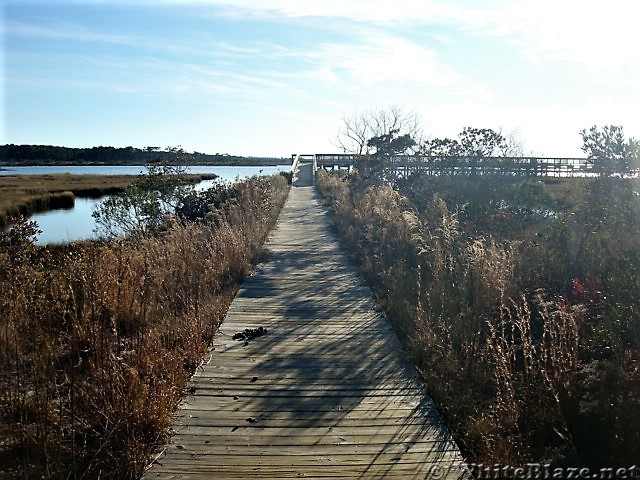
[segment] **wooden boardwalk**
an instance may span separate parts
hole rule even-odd
[[[461,478],[462,457],[413,369],[403,359],[398,339],[332,232],[326,211],[319,205],[310,182],[310,167],[301,166],[301,174],[294,186],[267,245],[270,253],[255,275],[247,279],[233,302],[216,340],[208,362],[192,379],[191,395],[185,400],[174,421],[175,436],[144,477],[148,479],[358,478],[367,479]],[[235,333],[263,327],[268,334],[247,340],[233,339]]]
[[[385,163],[387,171],[401,178],[414,174],[426,176],[496,176],[519,177],[591,177],[596,175],[589,159],[583,158],[515,157],[491,157],[487,156],[477,157],[453,156],[399,155],[394,155],[386,158]],[[352,168],[358,159],[358,155],[340,154],[316,154],[314,155],[301,155],[302,159],[313,159],[318,167],[326,169],[343,168]]]

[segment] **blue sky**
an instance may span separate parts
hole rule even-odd
[[[288,156],[292,153],[332,153],[342,118],[356,112],[395,105],[419,114],[426,134],[433,137],[455,136],[466,126],[516,131],[528,153],[551,156],[581,156],[579,131],[594,124],[622,124],[628,136],[640,138],[640,27],[640,4],[632,0],[488,0],[484,1],[408,0],[381,1],[371,0],[213,0],[169,1],[65,0],[31,1],[5,0],[0,26],[3,38],[1,143],[79,146],[181,146],[190,151],[247,155]]]

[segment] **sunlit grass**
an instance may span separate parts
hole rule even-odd
[[[0,477],[33,478],[139,478],[155,447],[166,439],[173,412],[189,377],[202,359],[241,281],[261,254],[263,241],[275,222],[289,189],[285,178],[276,176],[265,179],[251,178],[236,185],[233,202],[221,204],[209,219],[174,224],[159,235],[109,243],[83,242],[55,247],[36,247],[27,240],[32,230],[26,222],[16,224],[12,232],[0,234],[0,393]]]
[[[416,178],[398,182],[395,189],[388,186],[366,186],[319,171],[317,178],[319,191],[331,208],[338,231],[344,236],[393,323],[469,460],[485,464],[520,465],[533,461],[598,468],[631,464],[640,456],[640,300],[640,199],[637,180],[614,178],[556,180],[542,184],[537,180],[494,178]]]

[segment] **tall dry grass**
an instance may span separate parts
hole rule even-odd
[[[521,465],[532,460],[593,467],[628,466],[640,455],[640,315],[638,291],[640,284],[640,203],[625,185],[581,184],[578,190],[555,188],[561,195],[554,196],[541,183],[530,184],[510,179],[474,179],[468,191],[448,178],[401,182],[395,187],[365,185],[319,171],[316,179],[319,192],[331,208],[338,231],[345,237],[434,397],[469,459],[487,464]],[[595,197],[607,200],[604,211],[588,201]]]
[[[161,236],[109,243],[82,243],[53,248],[35,247],[29,240],[31,226],[19,221],[11,232],[2,234],[0,256],[0,435],[0,473],[19,478],[137,478],[143,470],[154,447],[166,438],[172,413],[191,374],[199,364],[243,277],[260,254],[264,238],[275,222],[288,190],[285,178],[275,177],[266,180],[253,178],[235,187],[235,200],[212,213],[216,220],[173,224]]]

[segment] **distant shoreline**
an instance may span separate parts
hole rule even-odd
[[[0,170],[6,170],[10,167],[31,167],[76,166],[98,166],[102,167],[109,166],[144,166],[150,164],[163,162],[149,162],[145,163],[135,162],[59,162],[33,161],[34,162],[11,161],[0,161]],[[179,166],[276,166],[290,163],[289,159],[285,158],[279,159],[255,159],[247,158],[242,160],[224,161],[216,161],[200,162],[196,161],[190,162],[167,162],[172,165]]]
[[[212,155],[198,152],[189,153],[182,150],[163,150],[153,147],[148,147],[144,149],[129,147],[120,148],[108,147],[75,148],[44,145],[10,145],[0,145],[0,167],[33,166],[43,167],[52,166],[136,166],[152,164],[168,164],[180,166],[275,166],[290,162],[290,158],[266,157],[248,157],[217,153]]]

